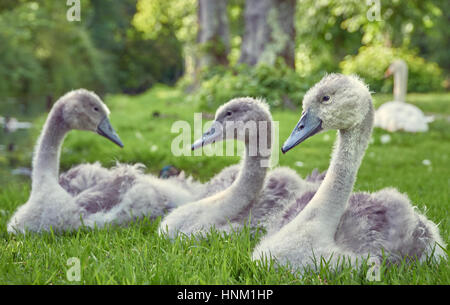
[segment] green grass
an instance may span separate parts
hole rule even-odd
[[[447,261],[436,264],[430,262],[409,264],[382,269],[381,282],[367,282],[366,277],[367,267],[357,270],[347,267],[336,273],[330,272],[325,266],[318,274],[310,272],[302,279],[283,267],[277,270],[267,265],[262,266],[250,260],[251,252],[263,233],[246,230],[225,237],[213,232],[207,238],[170,241],[156,235],[157,221],[140,220],[125,228],[113,227],[100,230],[81,229],[76,232],[60,234],[47,233],[12,236],[6,233],[6,223],[17,207],[27,200],[30,187],[29,179],[10,175],[11,168],[30,165],[31,152],[34,142],[45,119],[44,115],[35,120],[35,128],[17,136],[17,153],[0,152],[0,240],[0,284],[70,284],[66,276],[68,258],[77,256],[81,263],[81,283],[94,284],[347,284],[450,284],[450,269]],[[194,105],[184,101],[184,95],[173,88],[157,87],[144,94],[133,97],[117,95],[107,97],[106,102],[111,110],[111,120],[126,146],[123,150],[97,135],[84,132],[71,132],[64,143],[60,170],[68,170],[74,163],[98,161],[109,168],[116,161],[146,164],[149,173],[157,173],[164,165],[172,164],[204,182],[227,165],[238,162],[238,157],[174,157],[170,150],[171,141],[178,134],[170,133],[172,123],[178,120],[193,122]],[[441,114],[430,126],[430,131],[423,134],[391,133],[391,142],[381,144],[380,137],[388,132],[376,129],[358,175],[355,190],[375,191],[391,185],[406,193],[416,206],[440,226],[441,233],[446,243],[450,240],[449,206],[450,124],[447,118],[450,114],[450,94],[410,94],[407,100],[419,106],[427,113]],[[279,157],[279,164],[293,168],[303,177],[315,168],[327,169],[335,133],[328,132],[313,137],[292,151]],[[300,111],[274,111],[273,118],[280,122],[280,142],[287,138],[299,117]],[[376,106],[392,97],[374,94]],[[421,162],[426,159],[432,161],[429,167]],[[303,167],[296,166],[296,161],[302,161]]]

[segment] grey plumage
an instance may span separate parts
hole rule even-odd
[[[92,164],[81,164],[73,167],[66,172],[60,174],[59,179],[59,184],[68,192],[72,195],[76,195],[85,190],[97,185],[100,181],[112,178],[112,173],[109,169],[103,168],[99,162],[96,162]]]
[[[361,254],[371,253],[381,258],[383,251],[387,256],[390,263],[398,262],[405,258],[413,259],[421,256],[429,244],[435,240],[439,240],[439,236],[434,229],[435,225],[423,215],[411,208],[411,204],[407,196],[400,193],[394,188],[387,188],[374,193],[358,192],[351,195],[346,209],[342,217],[334,237],[335,241],[348,251]],[[295,218],[306,206],[315,194],[317,190],[313,190],[304,193],[289,204],[280,214],[275,216],[269,229],[269,234],[275,233]]]
[[[320,173],[318,169],[314,169],[305,179],[306,181],[316,183],[321,183],[323,180],[326,174],[326,171],[321,172]]]

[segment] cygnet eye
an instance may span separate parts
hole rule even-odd
[[[226,116],[231,116],[232,114],[232,112],[231,111],[227,111]]]
[[[99,110],[99,108],[97,107],[92,108],[94,109],[94,111],[98,112]]]
[[[326,95],[324,97],[323,95],[322,101],[326,102],[326,101],[330,100],[330,96]]]

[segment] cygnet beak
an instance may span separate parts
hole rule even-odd
[[[204,146],[215,142],[220,140],[221,138],[223,129],[221,124],[216,121],[215,121],[211,127],[203,134],[201,138],[195,141],[192,145],[191,150],[194,150]]]
[[[322,121],[314,114],[308,111],[306,111],[302,116],[294,129],[289,137],[285,142],[282,147],[282,152],[285,153],[308,138],[321,131],[322,129]]]
[[[97,133],[105,137],[113,142],[122,148],[124,145],[116,132],[111,125],[110,121],[109,121],[108,117],[104,117],[97,127]]]

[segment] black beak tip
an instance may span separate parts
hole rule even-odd
[[[295,146],[291,146],[287,147],[283,146],[281,149],[282,153],[285,154]]]
[[[97,133],[102,136],[108,139],[121,148],[125,147],[124,146],[124,145],[120,139],[119,140],[118,136],[111,136],[111,135],[104,132],[100,129],[97,129]]]
[[[204,146],[205,141],[203,139],[201,145],[202,146],[197,146],[196,148],[195,144],[196,143],[192,144],[191,149],[191,151],[193,151],[199,148]]]

